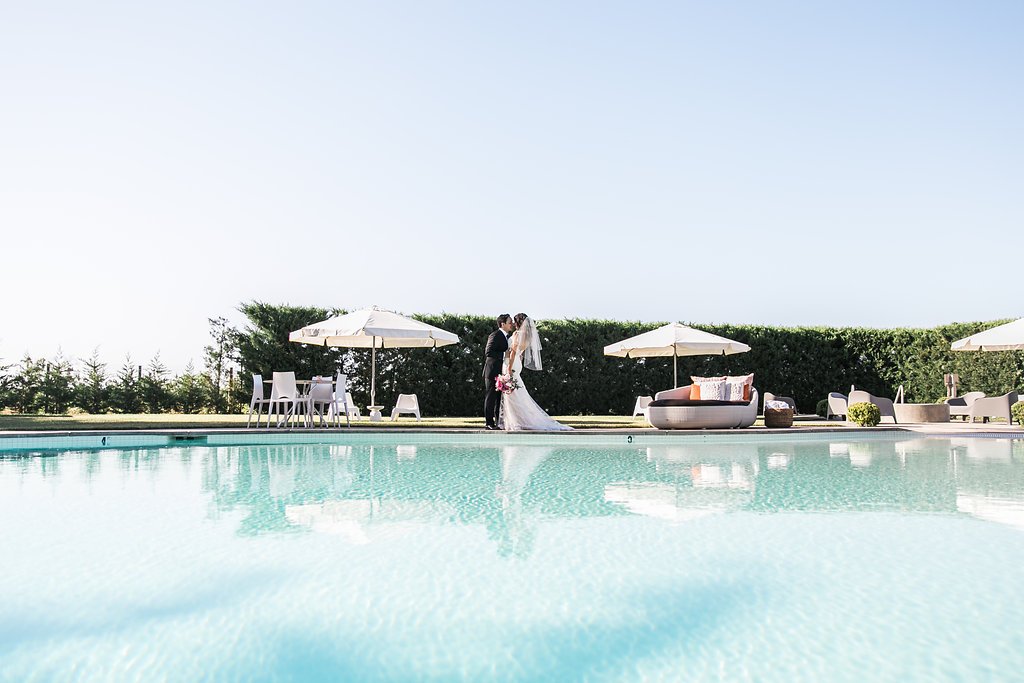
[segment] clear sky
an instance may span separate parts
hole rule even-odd
[[[87,357],[94,347],[113,366],[129,351],[141,363],[158,351],[173,371],[201,357],[209,316],[241,321],[235,307],[244,300],[351,308],[374,304],[408,313],[529,313],[536,318],[572,317],[735,324],[914,326],[1022,316],[1024,265],[1024,3],[985,1],[515,2],[49,2],[42,0],[0,6],[0,227],[3,237],[1,359],[12,363],[25,353]]]

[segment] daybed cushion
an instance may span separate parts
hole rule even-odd
[[[725,399],[725,390],[724,386],[725,376],[711,377],[704,377],[692,376],[690,396],[691,400],[718,400]],[[709,390],[702,395],[702,385],[709,385]]]
[[[705,400],[673,399],[662,399],[651,402],[648,407],[692,407],[715,406],[745,406],[750,405],[748,401]]]
[[[749,402],[753,383],[754,375],[752,373],[742,376],[726,376],[726,390],[724,398],[727,400],[741,400]]]

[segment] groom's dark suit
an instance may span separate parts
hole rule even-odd
[[[495,387],[495,378],[501,373],[504,355],[509,348],[508,340],[503,330],[499,329],[491,333],[486,343],[483,376],[486,391],[484,405],[485,424],[497,427],[500,406],[500,396]]]

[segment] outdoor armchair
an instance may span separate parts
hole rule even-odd
[[[1018,400],[1018,395],[1016,391],[1012,391],[1004,395],[996,397],[991,397],[979,398],[974,401],[969,409],[968,415],[969,421],[973,423],[976,417],[981,417],[984,421],[991,417],[999,417],[1005,419],[1008,425],[1012,423],[1012,415],[1011,408]]]
[[[847,414],[848,404],[847,396],[837,392],[829,392],[827,399],[827,410],[826,419],[836,416],[841,417],[845,419]]]
[[[890,417],[895,425],[898,422],[896,418],[894,405],[891,399],[875,396],[866,391],[858,390],[853,390],[848,397],[848,405],[852,405],[863,402],[875,404],[879,409],[881,417]]]
[[[961,396],[947,399],[946,403],[949,407],[950,417],[958,416],[965,420],[967,419],[971,407],[976,400],[985,397],[985,392],[969,392]]]

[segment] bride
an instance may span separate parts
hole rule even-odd
[[[502,404],[504,427],[505,431],[531,430],[554,431],[573,429],[554,420],[529,395],[522,378],[523,367],[538,371],[542,369],[540,336],[532,320],[522,312],[514,317],[516,329],[510,340],[510,344],[503,374],[513,374],[518,380],[519,385],[517,389],[502,396]]]

